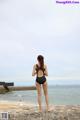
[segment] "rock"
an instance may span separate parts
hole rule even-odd
[[[14,103],[5,103],[5,107],[4,105],[3,107],[4,103],[3,104],[3,105],[0,103],[0,107],[1,107],[0,111],[7,111],[9,115],[9,120],[80,120],[80,106],[78,105],[73,106],[69,105],[71,106],[68,105],[52,106],[54,109],[48,112],[45,111],[45,107],[44,110],[44,111],[40,113],[39,111],[38,113],[38,106],[27,105],[26,103],[21,103],[24,105],[20,106],[20,104]]]

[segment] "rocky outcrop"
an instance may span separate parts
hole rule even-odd
[[[47,112],[45,111],[45,107],[43,107],[43,112],[39,113],[41,112],[38,112],[38,108],[37,106],[29,105],[28,103],[28,106],[25,102],[25,104],[21,103],[17,103],[15,104],[11,105],[13,106],[9,105],[8,104],[8,108],[6,107],[2,107],[0,110],[0,111],[4,111],[2,112],[7,111],[9,114],[9,120],[80,120],[80,105],[74,105],[76,106],[70,105],[62,105],[56,106],[58,105],[53,106],[49,106],[53,109],[51,111]]]

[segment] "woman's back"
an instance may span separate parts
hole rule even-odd
[[[36,75],[39,77],[41,77],[45,75],[48,76],[47,66],[45,64],[42,70],[41,68],[40,68],[38,64],[35,64],[33,68],[32,76],[33,74],[33,77],[36,71]]]

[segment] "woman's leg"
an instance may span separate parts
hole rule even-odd
[[[48,90],[47,83],[46,81],[43,85],[43,89],[45,97],[46,104],[47,108],[47,112],[49,110],[49,106],[48,95]]]
[[[41,100],[41,85],[40,84],[36,82],[36,87],[38,95],[38,99],[39,109],[40,113],[42,111]]]

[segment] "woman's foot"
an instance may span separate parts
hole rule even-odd
[[[52,110],[50,107],[47,107],[46,110],[48,112]]]
[[[42,108],[39,108],[39,112],[42,112]]]
[[[39,110],[39,112],[42,112],[42,110]]]

